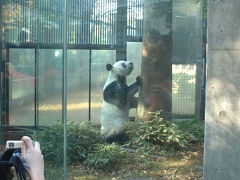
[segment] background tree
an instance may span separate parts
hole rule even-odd
[[[137,113],[138,119],[143,120],[148,118],[148,112],[153,112],[159,110],[164,110],[163,116],[170,118],[171,116],[171,112],[172,100],[171,96],[172,92],[172,87],[171,83],[172,79],[172,64],[171,60],[172,42],[172,33],[171,29],[172,23],[172,1],[149,1],[145,0],[144,8],[143,47],[142,59],[141,66],[141,73],[143,80],[143,86],[142,90],[139,95],[139,103]]]

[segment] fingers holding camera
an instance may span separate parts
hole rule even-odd
[[[15,168],[13,167],[11,167],[8,172],[7,175],[7,180],[12,180],[14,177]]]
[[[24,159],[25,159],[26,149],[26,147],[24,141],[22,141],[21,146],[21,155],[23,158]]]
[[[30,137],[26,136],[23,136],[22,139],[23,144],[25,145],[27,149],[35,148],[34,147],[34,146],[33,142]]]
[[[32,180],[44,180],[44,162],[43,157],[41,151],[39,142],[37,142],[33,143],[30,137],[26,136],[25,135],[22,139],[21,153],[22,155],[23,160],[29,165],[29,168],[26,168],[27,171],[31,179]]]
[[[35,149],[37,149],[41,151],[40,148],[40,143],[39,142],[35,142]]]

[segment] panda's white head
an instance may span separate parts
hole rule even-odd
[[[133,68],[133,63],[130,61],[125,61],[122,60],[115,62],[113,65],[109,64],[106,65],[106,68],[109,72],[110,70],[112,74],[116,79],[120,77],[125,77],[131,73],[134,67]]]

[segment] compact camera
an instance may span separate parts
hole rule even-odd
[[[21,145],[22,141],[12,140],[8,140],[6,143],[6,149],[12,149],[21,148]]]
[[[13,166],[14,166],[18,177],[20,178],[18,179],[22,179],[26,180],[26,171],[24,167],[24,162],[22,161],[21,154],[21,147],[22,141],[14,140],[8,140],[6,143],[6,149],[0,157],[0,179],[2,180],[6,180],[8,179],[8,175],[9,169]]]

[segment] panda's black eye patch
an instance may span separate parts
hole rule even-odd
[[[122,63],[122,65],[125,69],[126,68],[126,64],[124,63]]]

